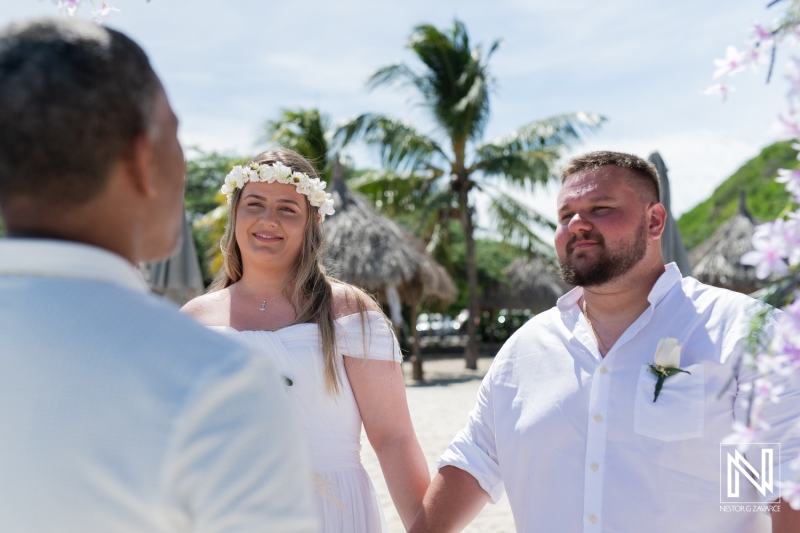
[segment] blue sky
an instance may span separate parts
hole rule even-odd
[[[414,25],[425,22],[448,27],[456,16],[466,23],[474,42],[486,45],[501,37],[505,43],[491,61],[496,83],[486,138],[496,137],[530,121],[568,111],[594,111],[610,120],[574,151],[611,148],[645,156],[658,149],[670,170],[674,215],[680,214],[708,196],[722,180],[776,137],[772,129],[776,115],[785,108],[781,69],[789,59],[790,49],[779,50],[775,80],[765,87],[762,74],[743,73],[731,80],[738,89],[726,104],[698,93],[712,84],[713,59],[723,56],[726,44],[742,45],[752,21],[768,21],[778,13],[764,10],[764,2],[753,0],[675,0],[667,2],[632,0],[563,0],[559,2],[527,0],[462,1],[296,0],[283,2],[251,0],[111,0],[121,11],[112,15],[107,24],[128,33],[146,49],[182,122],[180,136],[184,144],[241,155],[252,155],[262,148],[256,145],[260,125],[284,107],[317,106],[335,121],[366,111],[386,112],[406,118],[428,130],[434,129],[409,94],[388,88],[367,92],[363,82],[376,68],[400,60],[414,63],[403,45]],[[51,0],[1,0],[0,25],[29,16],[56,14]],[[554,219],[554,186],[529,197],[529,203]],[[351,155],[362,165],[373,164],[366,151],[356,149]]]

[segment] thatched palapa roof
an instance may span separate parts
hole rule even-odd
[[[508,286],[501,286],[485,291],[480,303],[483,308],[529,309],[537,313],[548,309],[554,306],[558,298],[568,291],[569,287],[561,281],[556,268],[539,256],[533,256],[529,258],[519,258],[513,261],[504,271],[508,279]]]
[[[739,211],[729,220],[717,229],[713,235],[690,252],[689,256],[693,266],[693,276],[704,283],[748,294],[758,289],[758,281],[755,275],[755,267],[741,264],[740,259],[743,254],[753,249],[752,238],[755,230],[756,222],[747,210],[745,204],[744,193],[741,193]]]
[[[364,197],[348,189],[343,178],[338,159],[334,165],[331,193],[334,200],[335,214],[328,217],[323,225],[328,244],[325,264],[333,276],[373,292],[382,292],[389,285],[396,286],[401,298],[407,303],[414,305],[423,297],[432,297],[448,303],[453,301],[458,293],[455,285],[447,272],[425,251],[422,243],[391,220],[379,214]]]

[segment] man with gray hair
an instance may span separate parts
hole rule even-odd
[[[737,500],[764,505],[719,505],[725,496],[720,471],[724,438],[732,432],[732,423],[748,419],[742,399],[754,377],[751,367],[736,364],[754,317],[764,309],[763,304],[741,294],[704,285],[690,277],[683,277],[675,264],[664,265],[660,246],[667,212],[659,202],[659,183],[656,168],[634,155],[612,152],[593,152],[573,159],[563,171],[555,243],[564,280],[577,287],[559,299],[556,307],[531,319],[506,342],[486,375],[467,424],[446,450],[411,531],[445,533],[462,529],[489,500],[496,501],[507,492],[518,532],[711,533],[795,533],[800,531],[800,514],[780,498],[780,476],[759,488],[744,481],[736,486]],[[771,426],[763,433],[769,443],[779,445],[776,463],[760,470],[790,475],[790,462],[800,454],[800,440],[795,427],[800,414],[800,389],[796,381],[775,377],[777,402],[764,406],[763,417]],[[759,454],[754,444],[746,457],[756,465]]]
[[[184,176],[183,152],[177,138],[178,123],[161,84],[140,47],[120,32],[73,19],[49,19],[11,25],[0,33],[0,209],[8,238],[0,239],[0,527],[2,532],[309,532],[317,530],[312,506],[309,467],[296,426],[289,417],[284,387],[270,358],[253,354],[198,325],[150,293],[133,265],[166,257],[175,249],[181,225]]]

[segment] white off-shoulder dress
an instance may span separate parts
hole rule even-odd
[[[292,383],[285,388],[297,420],[306,437],[312,465],[316,507],[324,533],[345,532],[369,533],[386,531],[385,520],[373,486],[360,458],[362,421],[343,363],[342,356],[371,359],[400,361],[399,345],[381,313],[367,311],[363,330],[360,314],[354,314],[337,319],[335,323],[342,385],[340,395],[335,397],[326,392],[323,358],[319,342],[319,332],[316,324],[297,324],[275,331],[238,331],[229,327],[210,328],[233,337],[251,348],[274,358],[281,374]]]

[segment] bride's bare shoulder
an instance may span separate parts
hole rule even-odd
[[[181,308],[181,312],[193,317],[202,324],[211,326],[228,325],[230,314],[230,291],[228,287],[224,289],[204,294],[191,300]]]
[[[365,311],[381,311],[375,300],[375,299],[360,289],[347,283],[339,282],[331,282],[332,296],[332,308],[335,319],[358,313],[363,309]]]

